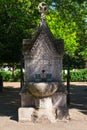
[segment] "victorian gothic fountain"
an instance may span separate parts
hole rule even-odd
[[[20,94],[21,94],[21,106],[18,111],[19,122],[20,121],[26,121],[37,122],[41,120],[43,118],[44,120],[44,117],[48,119],[49,121],[54,122],[61,119],[69,117],[68,116],[68,111],[67,107],[66,100],[67,95],[64,89],[62,82],[62,61],[64,49],[64,43],[62,39],[55,39],[48,26],[46,22],[45,15],[48,9],[46,3],[42,2],[43,3],[40,3],[38,7],[41,14],[41,19],[40,24],[37,31],[32,39],[24,39],[23,42],[23,53],[24,57],[25,73],[25,82]]]

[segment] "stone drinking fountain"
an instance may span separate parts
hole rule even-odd
[[[69,117],[68,116],[68,112],[66,100],[67,95],[64,89],[62,82],[62,61],[64,49],[64,43],[62,39],[55,39],[55,38],[51,32],[46,22],[45,15],[48,9],[47,5],[45,2],[41,2],[38,7],[41,14],[41,19],[40,24],[37,31],[32,39],[24,39],[23,42],[23,50],[25,69],[25,83],[21,91],[21,106],[18,111],[18,115],[19,121],[26,121],[37,122],[41,121],[41,119],[47,118],[49,121],[54,122],[61,119]]]

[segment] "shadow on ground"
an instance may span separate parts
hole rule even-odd
[[[3,92],[0,92],[0,116],[7,116],[12,119],[15,120],[19,119],[18,118],[17,116],[18,114],[18,109],[20,105],[20,94],[19,96],[20,89],[19,88],[15,88],[11,87],[7,86],[9,87],[3,88]]]
[[[76,85],[71,85],[70,88],[70,108],[74,108],[79,109],[80,113],[81,111],[82,113],[87,115],[87,86],[76,86],[78,85],[74,86]]]

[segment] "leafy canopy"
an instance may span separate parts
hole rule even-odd
[[[39,23],[40,15],[37,8],[39,2],[42,2],[42,0],[37,0],[39,1],[31,0],[9,0],[11,1],[5,0],[1,0],[0,3],[0,62],[19,62],[20,60],[22,44],[22,39],[27,38],[31,38],[33,33],[35,32],[36,28]],[[65,45],[65,54],[75,58],[77,55],[78,52],[78,57],[81,57],[81,55],[83,59],[87,59],[87,1],[85,0],[53,0],[43,0],[44,1],[49,5],[49,12],[46,17],[47,17],[47,22],[52,32],[56,38],[60,38],[64,39]]]

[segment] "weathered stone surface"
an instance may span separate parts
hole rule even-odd
[[[69,119],[69,113],[66,103],[66,95],[67,97],[66,93],[55,93],[52,97],[40,98],[42,99],[32,97],[31,94],[30,96],[28,92],[27,94],[23,95],[22,96],[22,106],[24,107],[23,110],[25,111],[27,111],[26,107],[31,108],[29,111],[34,108],[38,108],[34,110],[36,111],[32,114],[34,119],[31,120],[37,121],[44,116],[46,116],[46,117],[49,121],[54,122],[58,119],[59,120],[65,119]],[[27,121],[27,118],[24,114],[24,119],[25,117]],[[20,114],[19,112],[19,115],[21,118]],[[24,113],[26,114],[28,112]]]
[[[53,81],[57,82],[62,80],[62,71],[61,73],[62,67],[62,56],[60,56],[56,54],[55,55],[55,50],[53,53],[47,46],[46,48],[45,42],[47,42],[46,44],[50,44],[50,40],[48,43],[47,40],[45,41],[41,41],[41,35],[39,40],[38,38],[38,43],[37,43],[35,48],[33,49],[29,55],[24,55],[25,63],[25,72],[26,70],[25,80],[29,82],[35,82],[35,74],[39,74],[42,75],[42,70],[45,70],[45,75],[50,74],[52,75],[52,81],[55,82]],[[42,37],[42,39],[46,39],[46,37],[44,37],[46,36]]]
[[[39,108],[42,109],[48,109],[49,110],[53,108],[52,102],[52,98],[50,97],[46,98],[39,99]]]
[[[52,96],[53,106],[54,107],[56,114],[56,118],[60,120],[64,118],[65,119],[69,119],[69,111],[67,107],[67,94],[65,93],[56,93]]]
[[[18,120],[22,122],[22,121],[26,122],[24,121],[33,121],[32,117],[35,110],[34,108],[19,108],[18,111]]]
[[[55,122],[56,120],[55,116],[56,117],[54,110],[52,108],[48,109],[37,109],[39,110],[32,108],[27,108],[23,107],[25,108],[19,108],[18,113],[18,119],[20,122],[24,122],[28,121],[33,122],[39,122],[42,117],[44,120],[44,116],[46,118],[51,122]]]
[[[55,108],[62,107],[67,107],[67,94],[65,93],[60,92],[56,92],[52,97],[53,105]]]
[[[54,122],[56,122],[56,117],[55,110],[52,108],[48,109],[38,109],[40,110],[36,113],[38,113],[38,117],[36,121],[37,122],[39,122],[41,118],[45,118],[44,117],[48,119],[49,121],[53,123]]]
[[[36,83],[32,82],[34,83],[29,83],[28,89],[30,93],[34,96],[39,98],[48,97],[52,95],[56,92],[58,87],[58,83],[54,82],[56,83],[50,82],[52,83],[42,82]]]
[[[21,106],[24,107],[35,107],[35,98],[27,92],[28,93],[21,93]]]
[[[63,119],[69,120],[70,119],[69,112],[68,108],[66,107],[58,107],[56,110],[56,119],[62,120]]]

